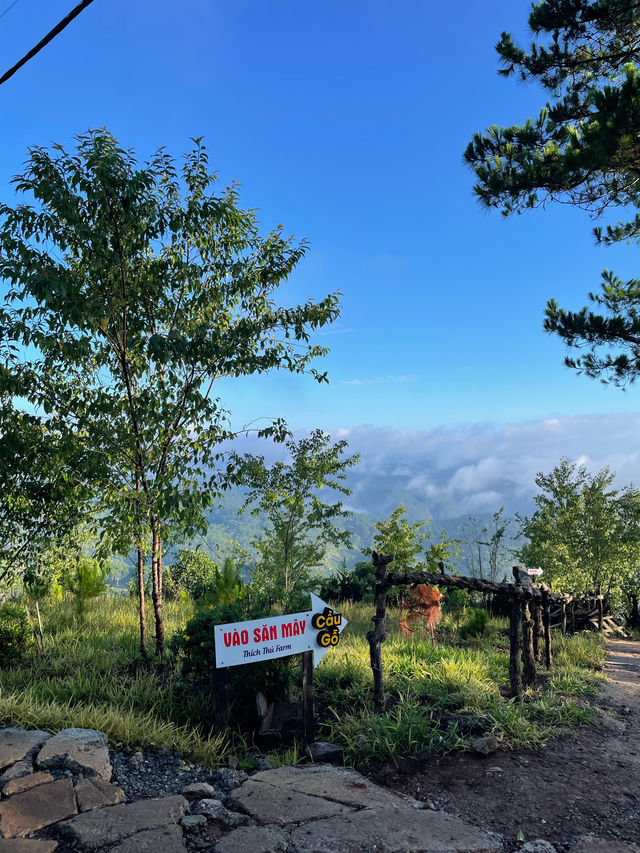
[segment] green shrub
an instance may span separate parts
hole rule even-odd
[[[181,589],[194,599],[201,597],[215,584],[216,576],[220,574],[220,567],[209,555],[202,551],[187,549],[183,549],[179,551],[177,559],[170,568],[171,583],[176,587],[175,594]]]
[[[490,618],[489,613],[485,610],[481,608],[475,608],[470,611],[469,617],[465,623],[460,627],[459,632],[461,638],[464,639],[482,637],[486,635]]]
[[[0,666],[5,667],[19,660],[27,649],[32,639],[31,630],[25,610],[21,605],[7,603],[0,607]]]

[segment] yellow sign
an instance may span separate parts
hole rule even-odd
[[[325,648],[338,645],[340,638],[340,633],[342,626],[342,614],[325,605],[323,612],[314,614],[312,618],[312,627],[318,631],[316,638],[316,642],[320,647]]]

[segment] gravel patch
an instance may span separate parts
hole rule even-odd
[[[119,752],[111,751],[110,756],[113,771],[112,782],[124,790],[126,803],[138,800],[180,794],[187,785],[198,783],[207,783],[213,787],[214,792],[211,796],[224,802],[232,791],[249,778],[243,771],[226,769],[214,770],[186,761],[166,750],[140,752],[127,748]]]

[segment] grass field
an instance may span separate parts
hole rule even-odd
[[[455,627],[444,618],[435,645],[423,633],[403,638],[396,626],[397,618],[392,613],[382,654],[390,708],[383,716],[372,713],[372,678],[365,632],[370,629],[371,605],[344,606],[349,624],[337,649],[329,653],[315,672],[316,701],[320,719],[319,737],[343,744],[347,761],[358,765],[427,749],[443,751],[466,748],[469,741],[454,719],[476,717],[506,746],[537,746],[562,729],[593,720],[593,711],[583,700],[596,695],[605,653],[601,639],[593,633],[564,638],[554,635],[554,668],[538,689],[529,691],[521,704],[505,698],[508,681],[508,640],[497,635],[493,622],[491,636],[461,645],[455,642]],[[82,618],[69,600],[43,607],[46,653],[44,660],[32,652],[19,664],[0,670],[0,722],[54,730],[71,725],[105,730],[114,746],[170,748],[186,758],[213,766],[225,761],[231,751],[241,756],[251,745],[251,733],[236,733],[230,739],[209,733],[213,712],[211,695],[190,689],[172,660],[145,665],[139,660],[135,601],[124,598],[104,597],[90,602]],[[193,610],[189,602],[165,603],[166,635],[183,630]],[[449,724],[442,726],[441,713],[447,712]]]

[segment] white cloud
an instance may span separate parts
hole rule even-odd
[[[359,386],[393,383],[404,383],[417,381],[419,377],[416,375],[399,375],[395,376],[391,375],[391,376],[371,378],[367,379],[340,380],[340,384],[344,385]]]
[[[607,466],[617,473],[618,488],[631,483],[640,487],[640,413],[546,418],[517,424],[474,423],[423,431],[380,428],[364,425],[351,429],[340,428],[332,431],[333,440],[347,439],[350,453],[360,452],[362,462],[349,472],[348,482],[353,491],[349,504],[351,508],[369,511],[381,519],[401,503],[437,519],[495,511],[504,504],[507,514],[531,511],[537,472],[549,472],[565,456],[595,472]],[[286,448],[252,438],[240,444],[240,448],[265,455],[269,461],[286,456]]]
[[[354,495],[352,503],[370,511],[367,484],[375,474],[376,480],[389,477],[389,496],[398,502],[402,494],[428,504],[433,517],[440,518],[478,512],[494,511],[504,504],[508,513],[531,510],[537,472],[549,472],[565,456],[595,472],[607,466],[617,473],[617,485],[640,484],[640,414],[613,414],[549,418],[517,424],[494,425],[483,423],[425,431],[374,428],[370,426],[361,426],[341,433],[349,442],[350,450],[360,452],[363,461],[353,473]],[[375,491],[378,500],[380,496],[379,486]]]

